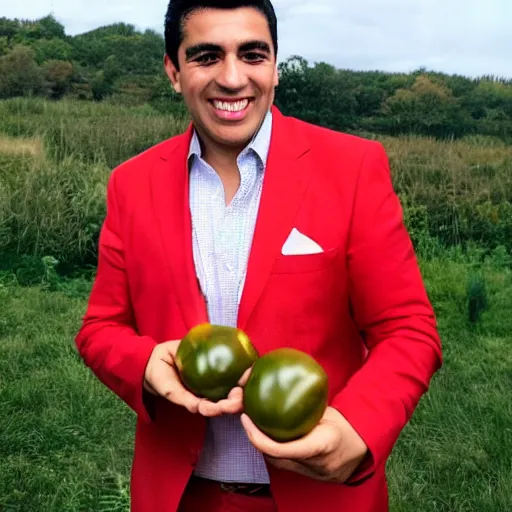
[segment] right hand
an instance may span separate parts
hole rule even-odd
[[[154,348],[147,364],[144,376],[144,389],[153,395],[162,397],[173,403],[184,407],[193,414],[198,413],[207,417],[218,416],[222,414],[234,414],[242,411],[242,389],[238,387],[234,388],[226,398],[215,403],[203,398],[199,398],[185,388],[179,376],[175,361],[176,354],[181,340],[173,340],[158,344]],[[240,380],[244,380],[245,375]]]

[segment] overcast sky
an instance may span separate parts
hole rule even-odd
[[[422,67],[451,74],[461,74],[474,77],[489,74],[512,78],[512,0],[273,0],[278,18],[278,34],[280,42],[280,61],[295,53],[311,62],[324,61],[341,68],[358,70],[411,71]],[[68,34],[75,35],[103,25],[118,22],[130,23],[141,29],[151,28],[163,33],[163,20],[168,0],[0,0],[0,17],[35,19],[51,13],[65,26]]]

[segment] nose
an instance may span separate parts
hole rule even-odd
[[[217,84],[220,88],[229,91],[238,91],[244,88],[248,83],[248,78],[244,70],[244,65],[235,57],[227,56],[218,68],[219,72],[216,78]]]

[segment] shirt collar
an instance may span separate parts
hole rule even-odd
[[[265,167],[266,164],[270,146],[272,128],[272,114],[270,109],[266,115],[262,124],[249,143],[244,149],[241,154],[247,153],[251,148],[259,157]],[[200,143],[196,130],[194,129],[189,149],[188,160],[193,154],[200,158],[202,154]]]

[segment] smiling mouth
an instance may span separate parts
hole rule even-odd
[[[244,111],[252,100],[253,99],[245,98],[244,99],[233,101],[211,100],[210,101],[214,108],[220,111],[227,112],[240,112]]]

